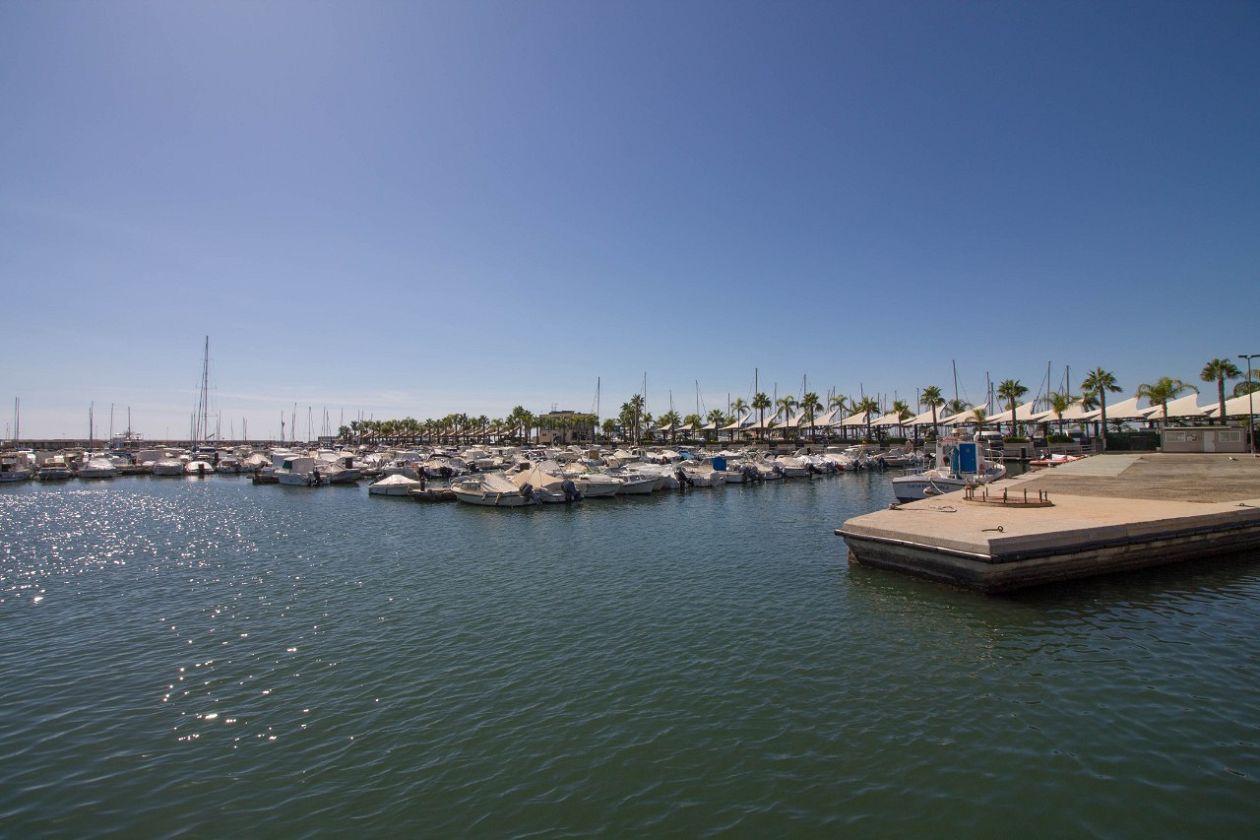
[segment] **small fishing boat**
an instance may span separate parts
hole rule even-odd
[[[101,456],[90,457],[78,472],[78,477],[85,479],[106,479],[115,477],[118,473],[117,467],[107,457]]]
[[[894,477],[892,483],[895,496],[901,502],[913,501],[999,480],[1007,475],[1006,467],[986,451],[982,443],[974,440],[963,441],[955,437],[945,437],[937,445],[937,459],[935,468]]]

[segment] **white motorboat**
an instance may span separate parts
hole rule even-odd
[[[712,465],[693,461],[683,461],[678,463],[676,473],[680,481],[684,481],[688,486],[697,487],[714,487],[725,486],[726,482],[725,474],[721,471],[715,469]]]
[[[69,479],[73,477],[73,473],[63,456],[58,455],[48,459],[40,466],[36,476],[41,481],[53,481]]]
[[[368,486],[368,492],[372,495],[395,496],[408,497],[412,489],[419,489],[423,485],[420,481],[398,474],[394,474],[381,479]]]
[[[500,472],[470,474],[457,478],[450,485],[458,501],[474,505],[496,507],[519,507],[538,503],[538,499],[530,492],[529,495]]]
[[[659,478],[658,474],[633,470],[624,470],[614,475],[622,481],[620,495],[648,495],[655,492]]]
[[[793,478],[810,477],[812,464],[802,457],[794,456],[781,456],[776,459],[775,463],[785,478]]]
[[[106,479],[114,477],[119,473],[113,462],[103,456],[97,456],[89,459],[78,471],[78,477],[86,479]]]
[[[959,490],[966,487],[989,483],[1005,477],[1007,469],[1000,461],[992,460],[982,443],[972,440],[964,441],[954,437],[945,437],[940,440],[937,446],[936,468],[894,477],[892,483],[895,496],[901,502],[913,501]]]
[[[180,460],[175,458],[165,457],[153,463],[152,472],[153,476],[180,476],[184,475],[184,463]]]
[[[273,471],[278,483],[289,486],[314,487],[326,482],[314,458],[307,457],[288,457]]]
[[[187,463],[184,467],[184,474],[193,476],[202,477],[213,474],[215,471],[213,464],[208,461],[202,460],[194,460]]]
[[[8,483],[29,480],[34,474],[27,457],[23,453],[0,455],[0,483]]]
[[[625,484],[621,478],[601,473],[586,473],[578,476],[572,480],[584,498],[592,498],[609,497],[617,495]]]
[[[532,493],[541,503],[565,503],[581,500],[581,494],[573,480],[566,478],[559,473],[558,465],[549,461],[544,461],[510,476],[511,483],[528,495]]]

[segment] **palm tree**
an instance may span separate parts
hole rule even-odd
[[[987,411],[983,408],[977,407],[972,410],[972,421],[975,425],[976,432],[978,433],[987,421]]]
[[[643,415],[646,402],[644,395],[640,394],[634,394],[630,399],[629,404],[633,418],[633,439],[636,444],[641,443],[642,439]]]
[[[713,440],[716,441],[718,432],[721,427],[726,424],[726,418],[723,412],[719,409],[713,409],[708,413],[707,418],[709,424],[713,425]]]
[[[659,422],[664,426],[669,426],[670,441],[673,442],[675,434],[675,428],[681,419],[675,410],[670,410],[664,414],[659,418]]]
[[[806,392],[802,398],[800,406],[809,427],[811,439],[815,437],[814,433],[816,412],[822,406],[818,396],[815,392]]]
[[[971,408],[970,404],[965,401],[955,397],[946,404],[946,409],[951,415],[961,413],[970,409]]]
[[[866,441],[874,440],[871,429],[872,419],[872,414],[879,411],[879,405],[877,400],[871,396],[866,396],[861,399],[855,407],[855,412],[864,414],[864,418],[866,426]]]
[[[1008,379],[1000,383],[996,392],[998,396],[1006,400],[1011,414],[1011,436],[1017,435],[1016,423],[1016,403],[1018,399],[1027,393],[1028,389],[1015,379]]]
[[[834,409],[838,414],[842,414],[845,408],[850,402],[847,396],[840,394],[835,394],[828,399],[827,405],[829,409]],[[830,443],[831,427],[827,427],[826,440]],[[833,425],[835,421],[833,417]]]
[[[695,433],[703,423],[702,419],[699,414],[694,413],[685,416],[682,421],[684,427],[691,431],[692,436],[691,440],[695,441]]]
[[[610,440],[616,430],[617,424],[611,417],[602,422],[602,429],[605,436],[605,440]]]
[[[914,415],[909,406],[904,400],[894,400],[891,411],[897,418],[899,427],[902,427],[902,431],[905,431],[902,425],[907,420],[911,419]]]
[[[1081,385],[1083,396],[1083,403],[1091,396],[1097,399],[1100,409],[1100,423],[1102,450],[1106,451],[1106,393],[1119,393],[1122,389],[1118,384],[1114,374],[1099,367],[1087,374]]]
[[[1048,397],[1052,410],[1056,416],[1060,435],[1063,433],[1063,413],[1076,401],[1076,397],[1064,392],[1049,392]]]
[[[1162,419],[1161,428],[1166,425],[1167,417],[1167,403],[1186,390],[1192,390],[1198,393],[1198,388],[1175,378],[1167,377],[1161,377],[1154,383],[1148,383],[1140,384],[1137,391],[1138,397],[1146,397],[1154,405],[1159,404],[1162,409]]]
[[[1260,369],[1251,371],[1250,379],[1244,377],[1243,381],[1236,384],[1233,389],[1233,397],[1242,396],[1250,392],[1260,391]]]
[[[932,412],[933,437],[940,435],[937,426],[938,426],[938,409],[945,404],[940,387],[933,385],[929,385],[922,390],[919,401],[922,406],[926,406],[930,408]]]
[[[759,414],[759,425],[761,428],[762,437],[764,438],[764,411],[771,406],[771,399],[763,392],[759,392],[755,394],[751,404],[753,408],[758,410]]]
[[[797,407],[798,403],[794,396],[790,394],[778,399],[776,402],[777,409],[783,413],[785,426],[785,430],[784,435],[786,440],[788,433],[787,429],[791,427],[785,425],[791,422],[791,409]]]
[[[1200,374],[1201,380],[1205,382],[1216,382],[1218,390],[1219,414],[1219,419],[1222,425],[1226,424],[1225,407],[1225,380],[1239,378],[1242,374],[1238,367],[1230,360],[1221,358],[1215,358],[1206,363]]]

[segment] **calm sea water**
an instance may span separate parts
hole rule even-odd
[[[865,475],[511,511],[368,497],[365,489],[256,487],[245,480],[121,478],[107,483],[0,488],[0,835],[258,836],[356,832],[492,836],[780,834],[1064,835],[1243,834],[1260,824],[1260,558],[1214,562],[994,599],[847,564],[836,525],[891,501],[887,476]]]

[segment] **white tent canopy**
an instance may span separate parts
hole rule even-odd
[[[1166,416],[1170,418],[1203,417],[1207,414],[1206,408],[1198,405],[1198,394],[1192,394],[1168,402]],[[1163,405],[1154,405],[1142,412],[1143,416],[1149,419],[1163,418],[1165,414]],[[1108,411],[1109,419],[1112,415]]]
[[[1260,391],[1249,395],[1245,394],[1225,400],[1225,417],[1233,417],[1240,416],[1245,417],[1254,412],[1260,413]],[[1206,411],[1210,416],[1218,417],[1220,409],[1219,402]]]
[[[933,423],[933,412],[930,408],[929,410],[910,419],[904,422],[904,426],[931,426]],[[939,424],[941,420],[941,415],[938,409],[936,422]]]
[[[872,421],[872,427],[878,427],[893,426],[901,424],[902,420],[897,412],[891,411]]]
[[[1114,404],[1107,404],[1106,413],[1108,421],[1117,420],[1132,420],[1143,419],[1143,409],[1139,407],[1140,397],[1133,397]],[[1087,417],[1091,420],[1101,418]],[[1098,413],[1101,415],[1101,408]]]
[[[1035,409],[1035,401],[1030,401],[1016,406],[1015,413],[1015,422],[1022,423],[1035,422],[1039,414]],[[1009,409],[1003,406],[1000,410],[996,409],[986,417],[986,425],[994,425],[1011,422],[1011,413]]]
[[[864,412],[857,412],[842,421],[839,425],[843,427],[861,427],[866,425],[867,421],[867,414]]]
[[[939,420],[940,425],[953,426],[968,424],[974,422],[974,408],[968,408],[963,411],[946,417],[941,417]]]

